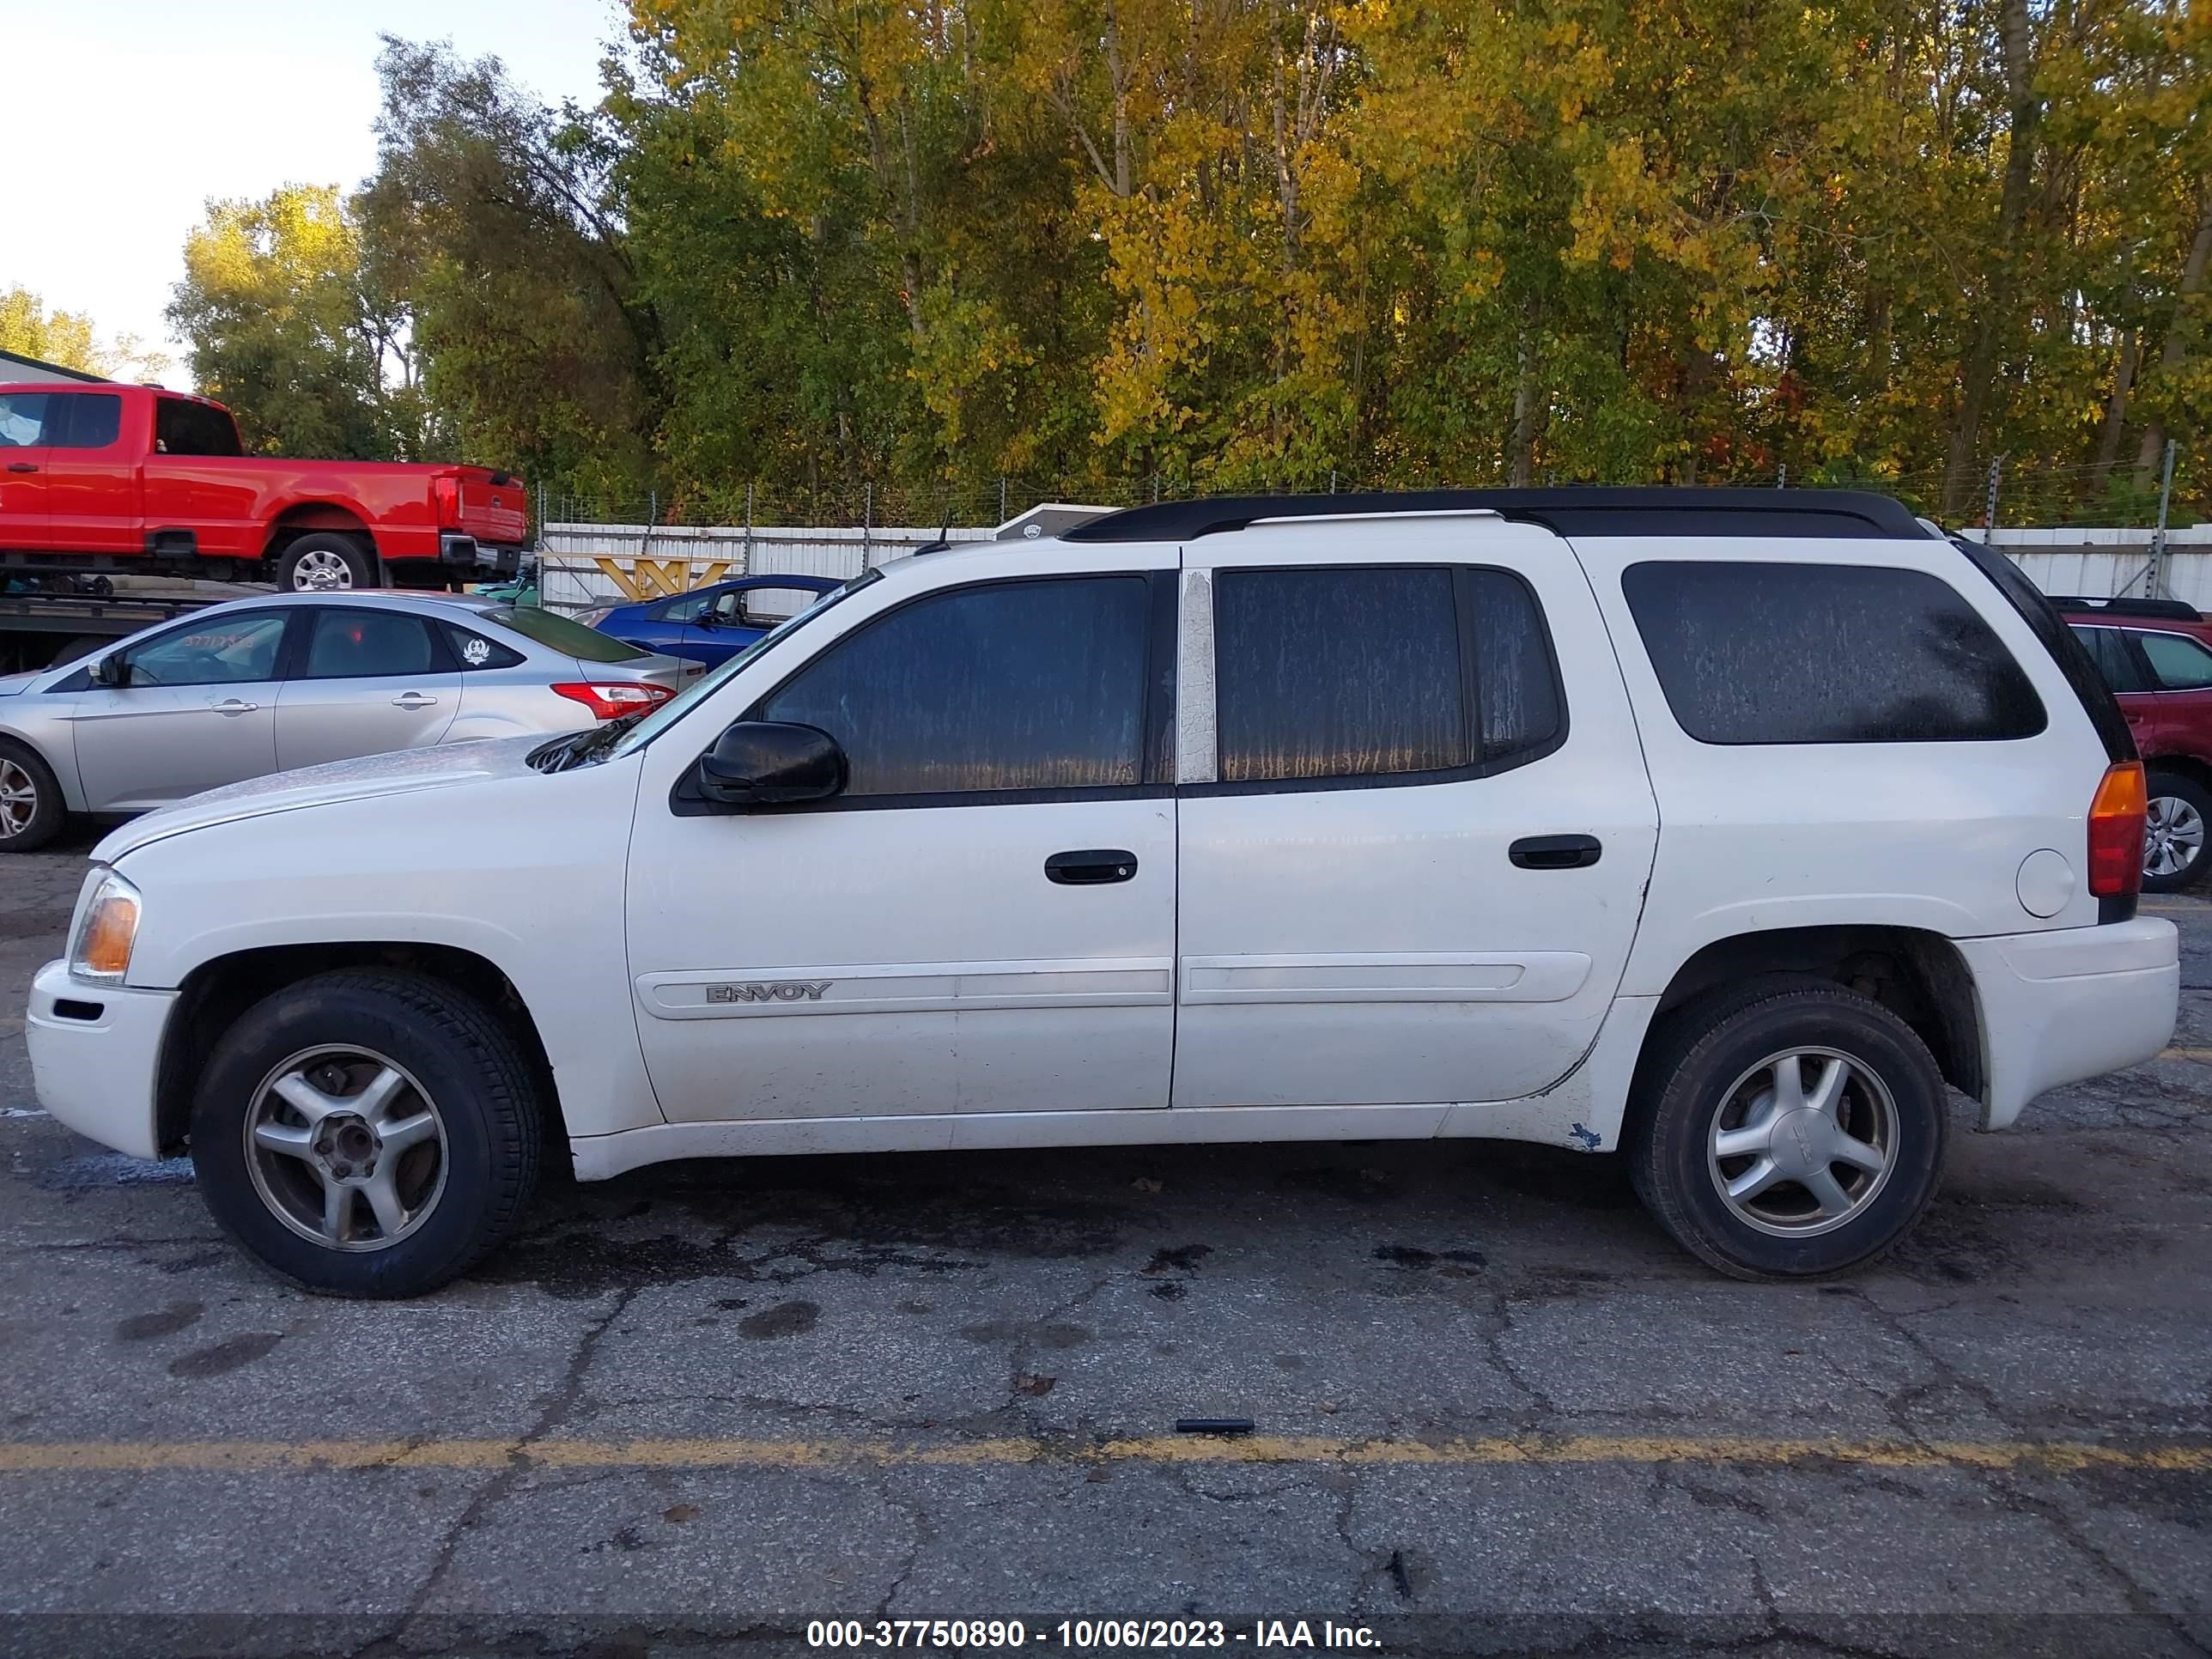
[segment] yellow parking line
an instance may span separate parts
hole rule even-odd
[[[2200,1061],[2212,1061],[2212,1048],[2190,1047],[2170,1047],[2161,1050],[2157,1058],[2167,1060],[2181,1060]]]
[[[1721,1436],[1654,1437],[1563,1436],[1415,1441],[1257,1435],[1237,1437],[1139,1437],[1092,1443],[1021,1437],[943,1443],[744,1439],[552,1440],[527,1443],[500,1439],[284,1442],[70,1442],[0,1443],[0,1474],[214,1472],[228,1474],[381,1468],[493,1469],[517,1463],[552,1468],[831,1469],[846,1467],[1060,1465],[1113,1462],[1457,1467],[1693,1462],[1773,1466],[1811,1462],[1906,1468],[2029,1468],[2064,1474],[2097,1468],[2212,1473],[2212,1443],[2106,1444],[2085,1441],[1908,1442]]]

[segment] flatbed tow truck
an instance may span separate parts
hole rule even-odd
[[[216,603],[273,591],[268,585],[130,575],[88,579],[40,575],[35,588],[22,576],[11,580],[0,572],[0,674],[34,670],[75,659],[142,629]]]

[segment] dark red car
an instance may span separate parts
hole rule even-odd
[[[2177,601],[2142,599],[2096,599],[2061,596],[2052,600],[2090,651],[2120,703],[2146,766],[2148,801],[2143,888],[2166,892],[2188,885],[2205,872],[2212,845],[2212,623],[2192,607]]]
[[[226,580],[270,580],[289,591],[398,586],[439,586],[514,574],[527,533],[526,489],[510,474],[474,466],[284,459],[245,453],[230,412],[211,400],[150,386],[71,382],[0,385],[0,574],[162,573]]]

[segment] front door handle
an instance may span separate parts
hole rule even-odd
[[[392,699],[392,705],[402,709],[416,710],[436,705],[438,700],[436,696],[410,690]]]
[[[1513,842],[1509,848],[1509,858],[1515,866],[1534,870],[1573,869],[1595,865],[1601,856],[1601,843],[1597,838],[1586,835],[1572,834],[1524,837]]]
[[[18,461],[9,464],[7,469],[10,473],[34,473],[38,469],[35,464]]]
[[[1047,858],[1044,867],[1048,880],[1059,884],[1104,884],[1128,881],[1135,875],[1139,862],[1133,853],[1118,849],[1088,849],[1063,852]]]
[[[234,716],[256,711],[259,707],[258,703],[232,697],[210,704],[215,712],[228,716]]]

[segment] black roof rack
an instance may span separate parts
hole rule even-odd
[[[1564,487],[1542,489],[1469,489],[1327,495],[1243,495],[1150,504],[1109,514],[1062,532],[1063,539],[1079,542],[1182,541],[1244,528],[1259,520],[1363,514],[1487,510],[1571,536],[1750,536],[1796,538],[1929,539],[1926,529],[1903,503],[1887,495],[1842,489]]]
[[[2153,617],[2202,622],[2204,618],[2197,608],[2179,600],[2121,596],[2108,598],[2051,595],[2051,604],[2063,611],[2085,611],[2142,617]]]

